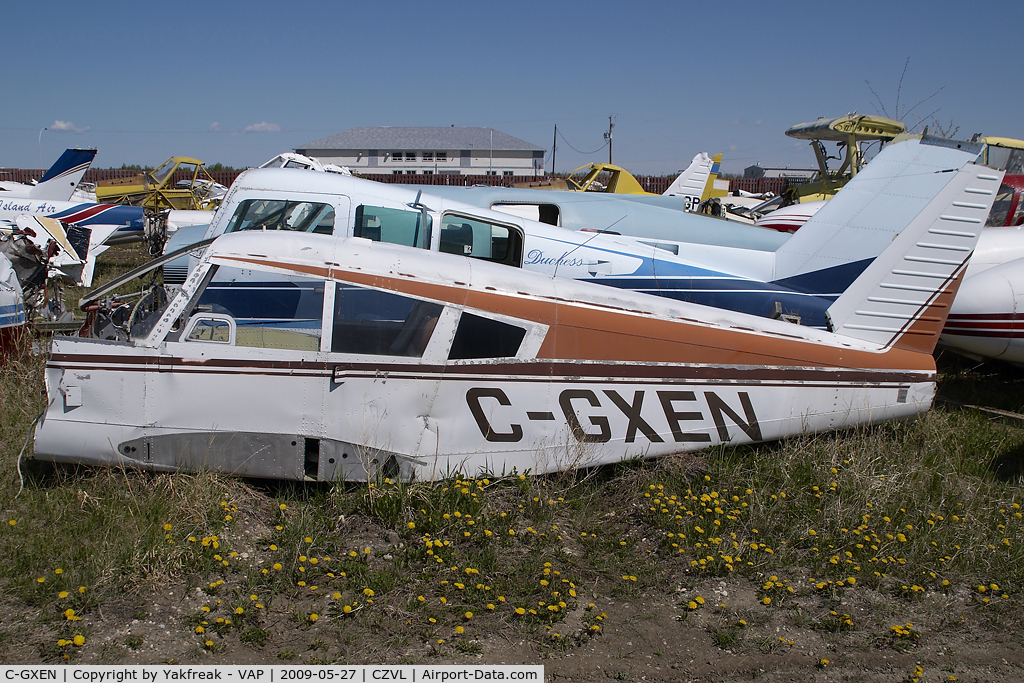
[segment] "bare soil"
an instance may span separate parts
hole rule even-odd
[[[982,603],[969,592],[927,593],[912,601],[899,600],[859,585],[826,597],[808,589],[807,577],[791,579],[797,593],[767,606],[758,601],[758,586],[746,578],[708,579],[696,583],[681,574],[665,581],[663,590],[647,589],[625,599],[608,584],[583,587],[581,603],[592,602],[607,615],[597,636],[586,635],[581,608],[551,629],[574,635],[557,640],[542,626],[526,626],[507,616],[481,615],[462,636],[444,633],[445,643],[423,636],[422,617],[402,608],[404,597],[387,597],[356,618],[323,618],[314,623],[296,617],[313,609],[313,602],[297,595],[277,599],[260,614],[258,626],[269,635],[263,644],[242,642],[239,631],[215,637],[212,649],[194,632],[197,613],[216,599],[205,593],[197,576],[191,584],[153,579],[135,592],[106,601],[82,615],[81,629],[88,641],[80,648],[55,646],[62,622],[9,597],[0,600],[0,661],[9,664],[60,663],[65,652],[74,663],[93,664],[420,664],[542,664],[548,680],[701,681],[1017,681],[1024,680],[1024,636],[1020,630],[1018,596]],[[388,548],[401,541],[365,518],[351,521],[349,531],[373,544],[379,562],[387,562]],[[849,614],[855,626],[841,630],[831,626],[830,609]],[[911,621],[914,637],[894,636],[891,626]],[[687,604],[699,595],[706,602],[695,610]]]

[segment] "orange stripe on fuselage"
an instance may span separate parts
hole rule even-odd
[[[537,355],[538,359],[565,359],[569,360],[805,367],[836,367],[913,370],[935,372],[935,363],[929,352],[893,347],[879,353],[824,344],[809,340],[782,338],[750,330],[717,327],[709,323],[648,317],[641,310],[631,311],[585,303],[557,300],[528,292],[518,295],[509,292],[483,291],[462,286],[420,282],[409,276],[381,276],[355,270],[276,262],[259,258],[224,255],[221,259],[282,269],[449,303],[547,325],[549,330]]]

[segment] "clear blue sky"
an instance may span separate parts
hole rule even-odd
[[[811,166],[814,158],[806,143],[784,137],[786,127],[822,116],[882,112],[865,81],[869,81],[891,116],[897,113],[897,86],[908,58],[898,111],[909,126],[930,115],[959,127],[959,138],[976,132],[1024,139],[1024,1],[1004,0],[828,3],[814,2],[422,2],[250,2],[246,3],[10,2],[0,15],[4,38],[4,112],[0,119],[0,167],[47,167],[68,146],[97,146],[96,167],[136,163],[153,167],[174,154],[237,166],[257,165],[277,153],[356,126],[489,126],[548,149],[547,170],[554,124],[562,135],[555,160],[560,171],[608,158],[602,147],[609,114],[615,118],[613,161],[639,174],[661,174],[684,168],[696,152],[725,152],[724,170],[737,173],[749,164]]]

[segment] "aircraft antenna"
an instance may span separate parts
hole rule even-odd
[[[621,217],[602,230],[596,232],[584,242],[576,246],[565,254],[562,258],[557,261],[552,277],[557,276],[557,270],[560,263],[577,250],[588,243],[597,236],[608,232],[612,227],[626,218],[628,214]]]

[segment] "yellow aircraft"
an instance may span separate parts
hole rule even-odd
[[[850,114],[832,119],[820,118],[813,122],[798,124],[784,132],[788,137],[810,140],[819,165],[819,177],[817,181],[792,187],[786,190],[784,204],[790,204],[828,199],[832,196],[862,168],[865,162],[861,146],[863,142],[881,141],[886,143],[907,130],[902,122],[883,117]],[[845,145],[845,157],[840,167],[835,170],[828,169],[828,159],[823,142],[837,142]]]
[[[594,163],[576,169],[565,179],[557,178],[550,180],[512,184],[514,188],[526,188],[569,191],[600,192],[611,194],[652,195],[656,194],[644,190],[640,183],[629,171],[616,165],[601,163]],[[694,194],[693,190],[700,190],[699,199],[694,196],[693,209],[700,202],[710,198],[727,196],[726,190],[715,187],[722,155],[720,153],[709,159],[706,154],[698,155],[687,169],[683,171],[664,194],[668,195],[685,194]],[[608,181],[604,183],[597,181],[603,172],[609,174]],[[578,181],[572,177],[585,169],[589,169]]]
[[[220,187],[205,169],[204,162],[189,157],[172,157],[166,161],[155,171],[140,173],[132,177],[102,181],[96,185],[97,202],[112,204],[128,204],[158,211],[164,209],[208,210],[217,207],[223,193],[218,193]],[[174,173],[180,169],[190,171],[189,182],[177,185],[173,183]]]

